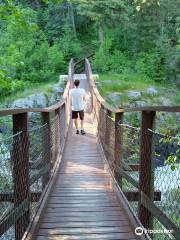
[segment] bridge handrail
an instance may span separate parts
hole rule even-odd
[[[96,124],[97,128],[97,134],[103,150],[113,175],[115,179],[120,187],[119,190],[123,195],[128,207],[130,201],[134,201],[138,202],[138,210],[135,215],[146,229],[153,229],[152,223],[154,218],[160,222],[166,229],[173,229],[172,235],[177,239],[180,239],[180,232],[178,227],[153,201],[161,201],[161,192],[154,190],[153,153],[154,155],[154,125],[156,112],[163,112],[180,113],[180,106],[153,106],[129,108],[123,108],[117,109],[110,106],[100,94],[96,86],[93,76],[91,66],[87,58],[85,64],[86,74],[90,84],[92,101],[93,115],[93,120]],[[123,115],[130,112],[141,112],[141,127],[139,130],[135,130],[139,136],[138,141],[140,146],[138,154],[140,160],[138,164],[125,163],[122,158],[122,153],[124,149],[123,140],[126,127],[123,123]],[[139,191],[122,192],[124,181],[125,180]],[[138,172],[139,181],[133,178],[129,171]],[[132,127],[130,131],[135,131]],[[130,148],[135,146],[129,146]]]
[[[47,193],[51,187],[57,173],[58,166],[59,166],[67,134],[70,121],[70,105],[69,90],[72,86],[74,70],[74,62],[72,58],[69,64],[68,79],[62,100],[56,104],[46,108],[6,109],[0,111],[0,117],[11,115],[13,124],[12,134],[11,138],[2,139],[0,142],[0,154],[4,161],[0,161],[0,167],[3,166],[9,173],[11,188],[6,188],[6,184],[1,186],[0,197],[0,203],[2,207],[4,203],[8,202],[7,209],[6,206],[1,209],[3,216],[0,220],[0,236],[4,235],[13,225],[15,230],[15,240],[19,240],[26,236],[32,228],[30,228],[33,222],[35,217],[40,217],[37,213],[40,204],[40,209],[48,195]],[[42,126],[29,130],[28,127],[29,122],[28,115],[29,112],[41,113],[42,121]],[[9,208],[10,203],[14,202],[14,206]],[[4,147],[6,145],[6,151],[1,151]],[[2,164],[7,161],[6,167]],[[35,183],[39,186],[34,187]]]

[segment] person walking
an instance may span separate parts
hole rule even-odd
[[[84,128],[83,123],[84,125],[84,105],[86,93],[84,89],[79,87],[80,85],[80,80],[75,80],[74,83],[74,88],[70,90],[71,103],[72,109],[72,119],[74,119],[74,123],[76,128],[76,134],[82,133],[80,134],[84,135],[85,133]],[[79,132],[78,123],[78,117],[80,118],[81,124],[81,129]]]

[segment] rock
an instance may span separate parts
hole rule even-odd
[[[128,91],[127,95],[128,95],[129,98],[131,98],[135,99],[141,97],[141,92],[137,91]]]
[[[171,106],[171,104],[172,104],[170,99],[166,97],[161,96],[159,99],[160,105],[167,106]]]
[[[109,100],[116,104],[117,103],[119,103],[120,99],[120,94],[115,92],[110,93],[108,95],[108,99],[111,99]]]
[[[26,98],[18,99],[14,101],[11,105],[12,108],[26,108],[41,107],[45,107],[47,103],[47,99],[45,95],[42,93],[36,93],[38,94],[33,94],[29,96]]]
[[[133,107],[142,107],[147,106],[147,102],[145,101],[135,101],[133,105],[135,106]]]
[[[147,93],[151,95],[157,95],[158,93],[157,89],[154,88],[154,87],[150,87],[147,89]]]
[[[37,108],[45,107],[47,104],[47,96],[46,98],[45,94],[41,93],[37,94],[35,94],[28,96],[33,99],[34,105],[34,107],[39,107]]]
[[[54,85],[52,88],[55,93],[63,93],[64,91],[64,89],[58,85]]]
[[[60,75],[59,78],[59,83],[63,83],[67,81],[68,79],[68,75]]]
[[[34,99],[26,98],[21,98],[23,99],[18,99],[14,101],[11,105],[11,108],[32,108],[34,103],[33,100]]]
[[[0,133],[4,133],[4,134],[8,132],[9,128],[8,124],[7,123],[3,123],[3,121],[0,125]]]

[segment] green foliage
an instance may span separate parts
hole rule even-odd
[[[178,163],[178,159],[180,159],[180,149],[178,148],[174,154],[170,154],[168,157],[165,162],[166,165],[170,165],[172,171],[173,171],[177,170],[179,165]],[[176,139],[169,137],[165,137],[160,140],[160,143],[171,144],[175,141],[178,147],[180,144],[180,134],[177,134],[176,137]]]
[[[164,84],[171,83],[179,84],[180,73],[179,68],[180,56],[179,52],[180,46],[180,23],[178,1],[174,0],[145,1],[113,0],[100,1],[88,0],[42,0],[31,1],[27,0],[0,0],[0,82],[0,94],[7,95],[16,91],[24,89],[26,82],[44,82],[56,78],[60,72],[67,72],[67,64],[71,57],[79,59],[95,51],[94,61],[93,62],[94,68],[97,72],[106,73],[108,72],[121,74],[121,78],[125,81],[130,81],[137,82],[137,78],[142,82],[149,82],[150,80]]]
[[[10,21],[8,18],[5,22],[5,26],[0,37],[0,44],[4,47],[0,49],[0,95],[3,96],[25,89],[25,82],[44,82],[57,77],[60,72],[66,71],[66,64],[64,60],[64,56],[59,44],[54,43],[52,46],[47,42],[45,34],[40,30],[37,24],[36,12],[29,8],[24,8],[16,6],[17,12],[11,16]]]

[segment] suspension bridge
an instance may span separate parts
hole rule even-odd
[[[167,149],[172,156],[171,148],[176,157],[179,147],[178,139],[169,137],[155,133],[154,124],[156,116],[159,112],[172,113],[180,113],[180,107],[146,107],[126,109],[115,109],[108,105],[99,93],[94,80],[90,62],[86,59],[75,64],[71,59],[69,66],[68,79],[62,99],[58,104],[42,109],[6,109],[0,111],[0,118],[12,116],[12,136],[0,141],[0,239],[15,240],[36,240],[66,240],[70,239],[83,240],[97,239],[101,240],[150,239],[159,235],[152,234],[152,230],[161,229],[162,238],[154,239],[180,239],[180,227],[178,219],[179,210],[179,168],[171,172],[167,165],[165,169],[167,177],[158,177],[156,170],[155,156],[156,144]],[[85,88],[89,96],[86,107],[85,122],[86,136],[76,135],[73,126],[70,115],[71,111],[70,104],[69,91],[75,78],[81,79],[81,87]],[[141,129],[123,123],[124,115],[132,112],[141,114]],[[30,129],[30,119],[34,114],[38,114],[37,126]],[[75,74],[75,70],[82,64],[86,67],[83,74]],[[159,185],[156,183],[159,178]]]

